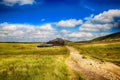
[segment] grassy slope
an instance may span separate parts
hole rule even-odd
[[[69,51],[64,47],[60,47],[44,48],[39,48],[35,47],[39,44],[35,43],[34,45],[34,43],[30,44],[31,43],[26,44],[22,43],[0,43],[0,80],[68,80],[70,75],[67,67],[65,63],[66,58],[68,55]]]
[[[78,51],[79,49],[80,54],[84,55],[86,58],[89,57],[99,59],[103,61],[109,61],[114,63],[118,65],[120,65],[120,42],[115,42],[111,43],[94,43],[96,44],[90,43],[69,43],[68,45],[75,47]]]
[[[101,41],[120,41],[120,32],[112,34],[106,36],[100,37],[92,40],[92,42]]]

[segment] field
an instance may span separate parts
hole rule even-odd
[[[69,80],[70,75],[69,72],[67,65],[66,66],[65,61],[68,55],[69,55],[69,51],[64,47],[60,47],[42,48],[37,48],[38,43],[0,43],[0,80]]]
[[[102,62],[106,61],[114,63],[120,66],[120,42],[93,42],[95,43],[87,42],[76,42],[78,43],[73,42],[69,42],[65,44],[68,46],[70,46],[75,48],[76,49],[72,51],[72,48],[68,49],[68,47],[62,46],[47,47],[41,48],[39,48],[36,46],[43,43],[0,43],[0,80],[72,80],[70,79],[77,80],[84,80],[85,77],[81,77],[81,73],[84,73],[85,71],[82,72],[82,70],[87,70],[86,71],[86,76],[89,70],[87,67],[94,68],[93,66],[98,66],[95,61],[96,61],[95,59],[99,60]],[[91,59],[95,65],[91,65],[91,63],[89,63],[89,59]],[[75,65],[79,65],[79,64],[84,66],[84,67],[77,68],[78,67]],[[66,62],[72,62],[75,64],[66,64]],[[101,69],[101,65],[102,65],[100,62],[99,66]],[[97,73],[97,71],[99,75],[99,71],[98,70],[94,72]],[[79,71],[74,70],[74,67],[76,70],[76,67],[78,70]],[[71,71],[70,65],[73,69]],[[86,60],[88,60],[87,63],[86,62],[85,64]],[[79,56],[82,55],[82,58]],[[93,75],[91,72],[91,76]],[[79,69],[81,69],[81,70],[80,72]],[[79,54],[76,53],[79,52]],[[105,75],[107,75],[106,72]],[[97,68],[93,69],[94,70]]]
[[[120,42],[113,42],[109,43],[107,42],[101,43],[103,42],[99,43],[68,43],[68,45],[72,46],[78,50],[80,54],[84,55],[84,58],[89,58],[98,59],[102,61],[106,61],[114,63],[120,66]]]

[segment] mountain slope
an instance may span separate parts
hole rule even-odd
[[[92,42],[97,41],[120,41],[120,32],[116,32],[118,33],[114,33],[109,35],[96,38],[90,41],[94,41]]]

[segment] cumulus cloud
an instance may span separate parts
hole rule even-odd
[[[95,16],[93,20],[97,22],[107,23],[108,22],[113,22],[115,17],[119,17],[120,19],[120,10],[118,9],[112,9],[108,11],[103,11],[105,12],[101,13],[100,14]]]
[[[62,35],[60,35],[61,37],[67,40],[74,41],[81,41],[88,40],[92,39],[96,37],[97,36],[89,32],[71,32],[64,30],[61,31]]]
[[[82,20],[71,19],[67,20],[62,20],[57,23],[55,23],[57,27],[59,27],[64,28],[64,29],[60,31],[58,29],[56,32],[56,29],[52,27],[52,23],[50,24],[38,25],[22,24],[17,24],[1,23],[0,26],[0,41],[34,41],[46,41],[59,37],[67,40],[76,41],[81,41],[94,39],[94,38],[110,34],[111,33],[113,33],[109,31],[113,28],[120,28],[120,20],[115,21],[114,17],[118,17],[119,19],[120,15],[119,10],[108,10],[108,11],[101,13],[98,15],[93,15],[93,14],[88,17],[84,18],[84,22],[83,24]],[[79,29],[80,30],[75,32],[69,31],[67,30],[70,30],[65,28],[74,27],[78,25],[80,25]]]
[[[57,23],[56,26],[64,28],[74,27],[78,25],[82,24],[82,20],[70,19],[68,20],[62,20]]]
[[[110,30],[113,26],[113,24],[97,24],[89,23],[85,23],[82,25],[81,26],[79,29],[81,31],[87,31],[91,32],[96,31],[94,32],[99,31],[105,31]]]
[[[115,18],[120,18],[120,10],[116,9],[115,10],[111,9],[112,10],[104,11],[104,12],[99,14],[95,16],[93,14],[89,17],[85,18],[86,21],[82,24],[79,28],[80,31],[95,32],[101,31],[102,32],[108,31],[112,29],[113,28],[115,28],[119,26],[119,21],[117,21],[116,23]]]
[[[2,3],[7,6],[14,6],[15,4],[22,5],[20,6],[28,4],[31,5],[36,2],[34,1],[36,0],[3,0],[3,2]]]
[[[0,41],[29,41],[27,42],[32,41],[46,41],[55,37],[56,31],[51,25],[52,24],[39,25],[35,26],[37,25],[22,24],[13,24],[5,23],[1,23],[0,26]]]
[[[4,24],[0,24],[0,25],[2,28],[2,30],[8,30],[9,31],[16,30],[16,26],[14,25],[13,25],[6,23],[2,23]]]
[[[39,29],[43,31],[54,31],[54,30],[51,25],[52,24],[46,24],[39,27]]]
[[[114,28],[119,28],[119,23],[120,25],[119,19],[116,23],[115,18],[120,18],[120,10],[114,9],[116,10],[111,9],[113,10],[109,10],[99,14],[100,15],[93,15],[93,14],[88,17],[84,18],[85,22],[79,27],[79,32],[74,32],[69,34],[68,37],[70,38],[71,36],[71,38],[79,41],[84,40],[88,40],[98,37],[103,36],[109,34],[110,34],[110,30]]]
[[[62,32],[62,34],[58,36],[66,40],[75,41],[84,41],[91,40],[98,37],[103,36],[110,34],[112,33],[110,32],[99,32],[101,33],[97,32],[99,33],[89,32],[84,32],[86,31],[80,32],[81,31],[76,32],[72,32],[68,31],[66,33],[66,29],[64,33],[64,30],[60,31]]]
[[[73,41],[84,41],[92,39],[95,37],[94,34],[93,34],[89,32],[73,32],[69,34],[68,33],[68,38],[72,40]]]
[[[62,34],[66,34],[70,32],[66,30],[61,30],[61,31]]]
[[[73,32],[65,30],[61,30],[60,33],[61,33],[60,37],[67,40],[74,41],[81,41],[93,39],[95,37],[97,37],[95,35],[90,32]]]
[[[62,30],[59,32],[54,29],[51,24],[40,25],[36,25],[22,24],[13,24],[5,23],[1,23],[0,26],[0,41],[16,41],[20,42],[18,41],[23,42],[21,41],[25,42],[25,41],[27,42],[46,41],[59,37],[67,40],[76,41],[81,41],[93,39],[100,36],[104,35],[104,32],[103,34],[99,33],[101,34],[95,34],[91,32],[82,31],[76,32],[67,31],[66,29]]]

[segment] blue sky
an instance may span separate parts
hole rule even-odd
[[[70,40],[75,41],[80,41],[89,40],[97,37],[102,36],[120,31],[119,29],[120,17],[120,0],[0,0],[0,41],[20,41],[18,42],[25,41],[29,41],[27,42],[36,41],[47,41],[54,38],[59,37]]]

